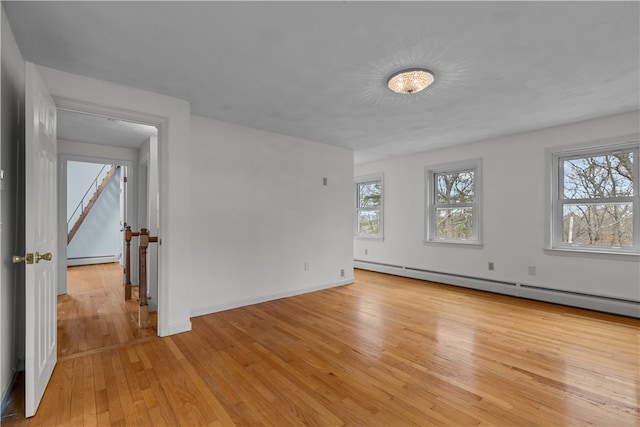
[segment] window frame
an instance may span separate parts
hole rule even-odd
[[[448,244],[473,247],[482,247],[482,163],[481,159],[472,159],[466,161],[425,167],[425,227],[424,244]],[[438,175],[472,171],[474,174],[474,202],[458,203],[454,205],[437,203],[436,198],[437,193],[436,188]],[[449,207],[470,207],[473,209],[472,222],[472,234],[471,238],[443,238],[437,237],[437,210]]]
[[[638,179],[640,175],[640,142],[636,140],[631,142],[615,143],[606,143],[601,140],[600,144],[551,151],[551,199],[549,236],[547,250],[587,255],[592,254],[619,255],[640,255],[640,183]],[[621,151],[632,152],[634,157],[633,170],[633,192],[632,196],[608,198],[564,199],[564,170],[562,166],[564,161],[595,156],[607,156]],[[632,231],[633,235],[632,247],[619,247],[599,245],[588,245],[576,243],[563,243],[563,214],[565,205],[573,205],[582,203],[589,204],[626,203],[632,203],[633,215]]]
[[[384,173],[378,173],[356,177],[354,181],[354,200],[355,204],[354,217],[354,226],[353,230],[354,238],[373,240],[384,240],[384,191]],[[359,192],[358,189],[360,185],[379,182],[381,189],[380,206],[375,208],[360,208]],[[360,211],[379,211],[380,226],[378,234],[359,234],[358,220]]]

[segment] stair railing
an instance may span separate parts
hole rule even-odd
[[[98,186],[98,180],[104,170],[108,165],[104,165],[87,190],[68,220],[67,221],[67,244],[69,244],[80,228],[91,210],[115,173],[119,166],[113,164],[106,175],[102,178],[102,182]],[[74,217],[76,213],[81,207],[80,215],[71,228],[69,231],[69,223]],[[94,187],[95,185],[95,190],[86,206],[84,205],[84,201]]]
[[[98,180],[102,175],[106,167],[111,165],[105,164],[98,173],[94,179],[91,183],[73,212],[69,217],[67,221],[67,229],[69,233],[69,226],[76,213],[80,211],[81,214],[84,210],[85,203],[85,199],[89,194],[89,193],[93,188],[92,196],[98,189]]]
[[[125,225],[125,267],[124,274],[125,300],[131,300],[131,292],[130,259],[131,255],[130,244],[132,237],[139,237],[139,281],[138,286],[139,292],[139,308],[138,323],[139,327],[144,328],[151,326],[149,322],[149,316],[147,296],[147,250],[149,243],[158,243],[158,236],[149,236],[149,229],[143,228],[138,232],[132,231],[130,226]]]

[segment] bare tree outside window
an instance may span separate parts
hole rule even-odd
[[[382,209],[382,183],[380,179],[375,181],[361,182],[357,183],[357,225],[357,235],[362,236],[377,237],[381,235]]]
[[[436,202],[435,212],[436,216],[436,238],[449,238],[464,239],[471,238],[473,234],[473,207],[467,205],[474,202],[474,171],[460,171],[462,172],[436,174],[436,192],[435,196]],[[466,206],[458,206],[457,205],[463,204]]]
[[[477,246],[482,244],[480,228],[481,222],[481,159],[474,159],[468,161],[434,166],[425,168],[426,187],[425,232],[425,243],[437,243],[471,245]]]
[[[634,192],[634,151],[628,151],[607,153],[581,157],[561,159],[560,167],[563,174],[560,192],[562,200],[562,242],[571,245],[607,246],[612,247],[631,247],[634,243],[633,228],[634,206],[633,202]]]

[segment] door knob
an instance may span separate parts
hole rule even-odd
[[[35,252],[35,263],[39,263],[40,260],[49,261],[53,260],[52,259],[52,254],[49,252],[42,254],[38,253],[40,252]]]
[[[28,253],[24,256],[18,256],[16,255],[12,257],[12,262],[15,263],[19,263],[24,262],[27,264],[33,264],[34,262],[34,254],[32,253]]]

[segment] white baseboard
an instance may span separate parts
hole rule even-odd
[[[164,326],[161,324],[158,325],[158,336],[163,337],[191,331],[192,329],[192,325],[191,321],[184,321],[186,322],[177,323]]]
[[[235,301],[225,304],[205,307],[190,311],[191,317],[195,317],[241,307],[279,299],[298,295],[350,284],[354,282],[353,277],[335,282],[313,286],[297,290],[259,296]]]
[[[635,301],[618,298],[587,294],[556,289],[549,287],[532,286],[527,284],[493,280],[485,278],[480,278],[425,270],[404,266],[358,260],[354,260],[354,268],[385,273],[399,276],[412,278],[485,291],[581,308],[637,318],[640,318],[640,301]]]

